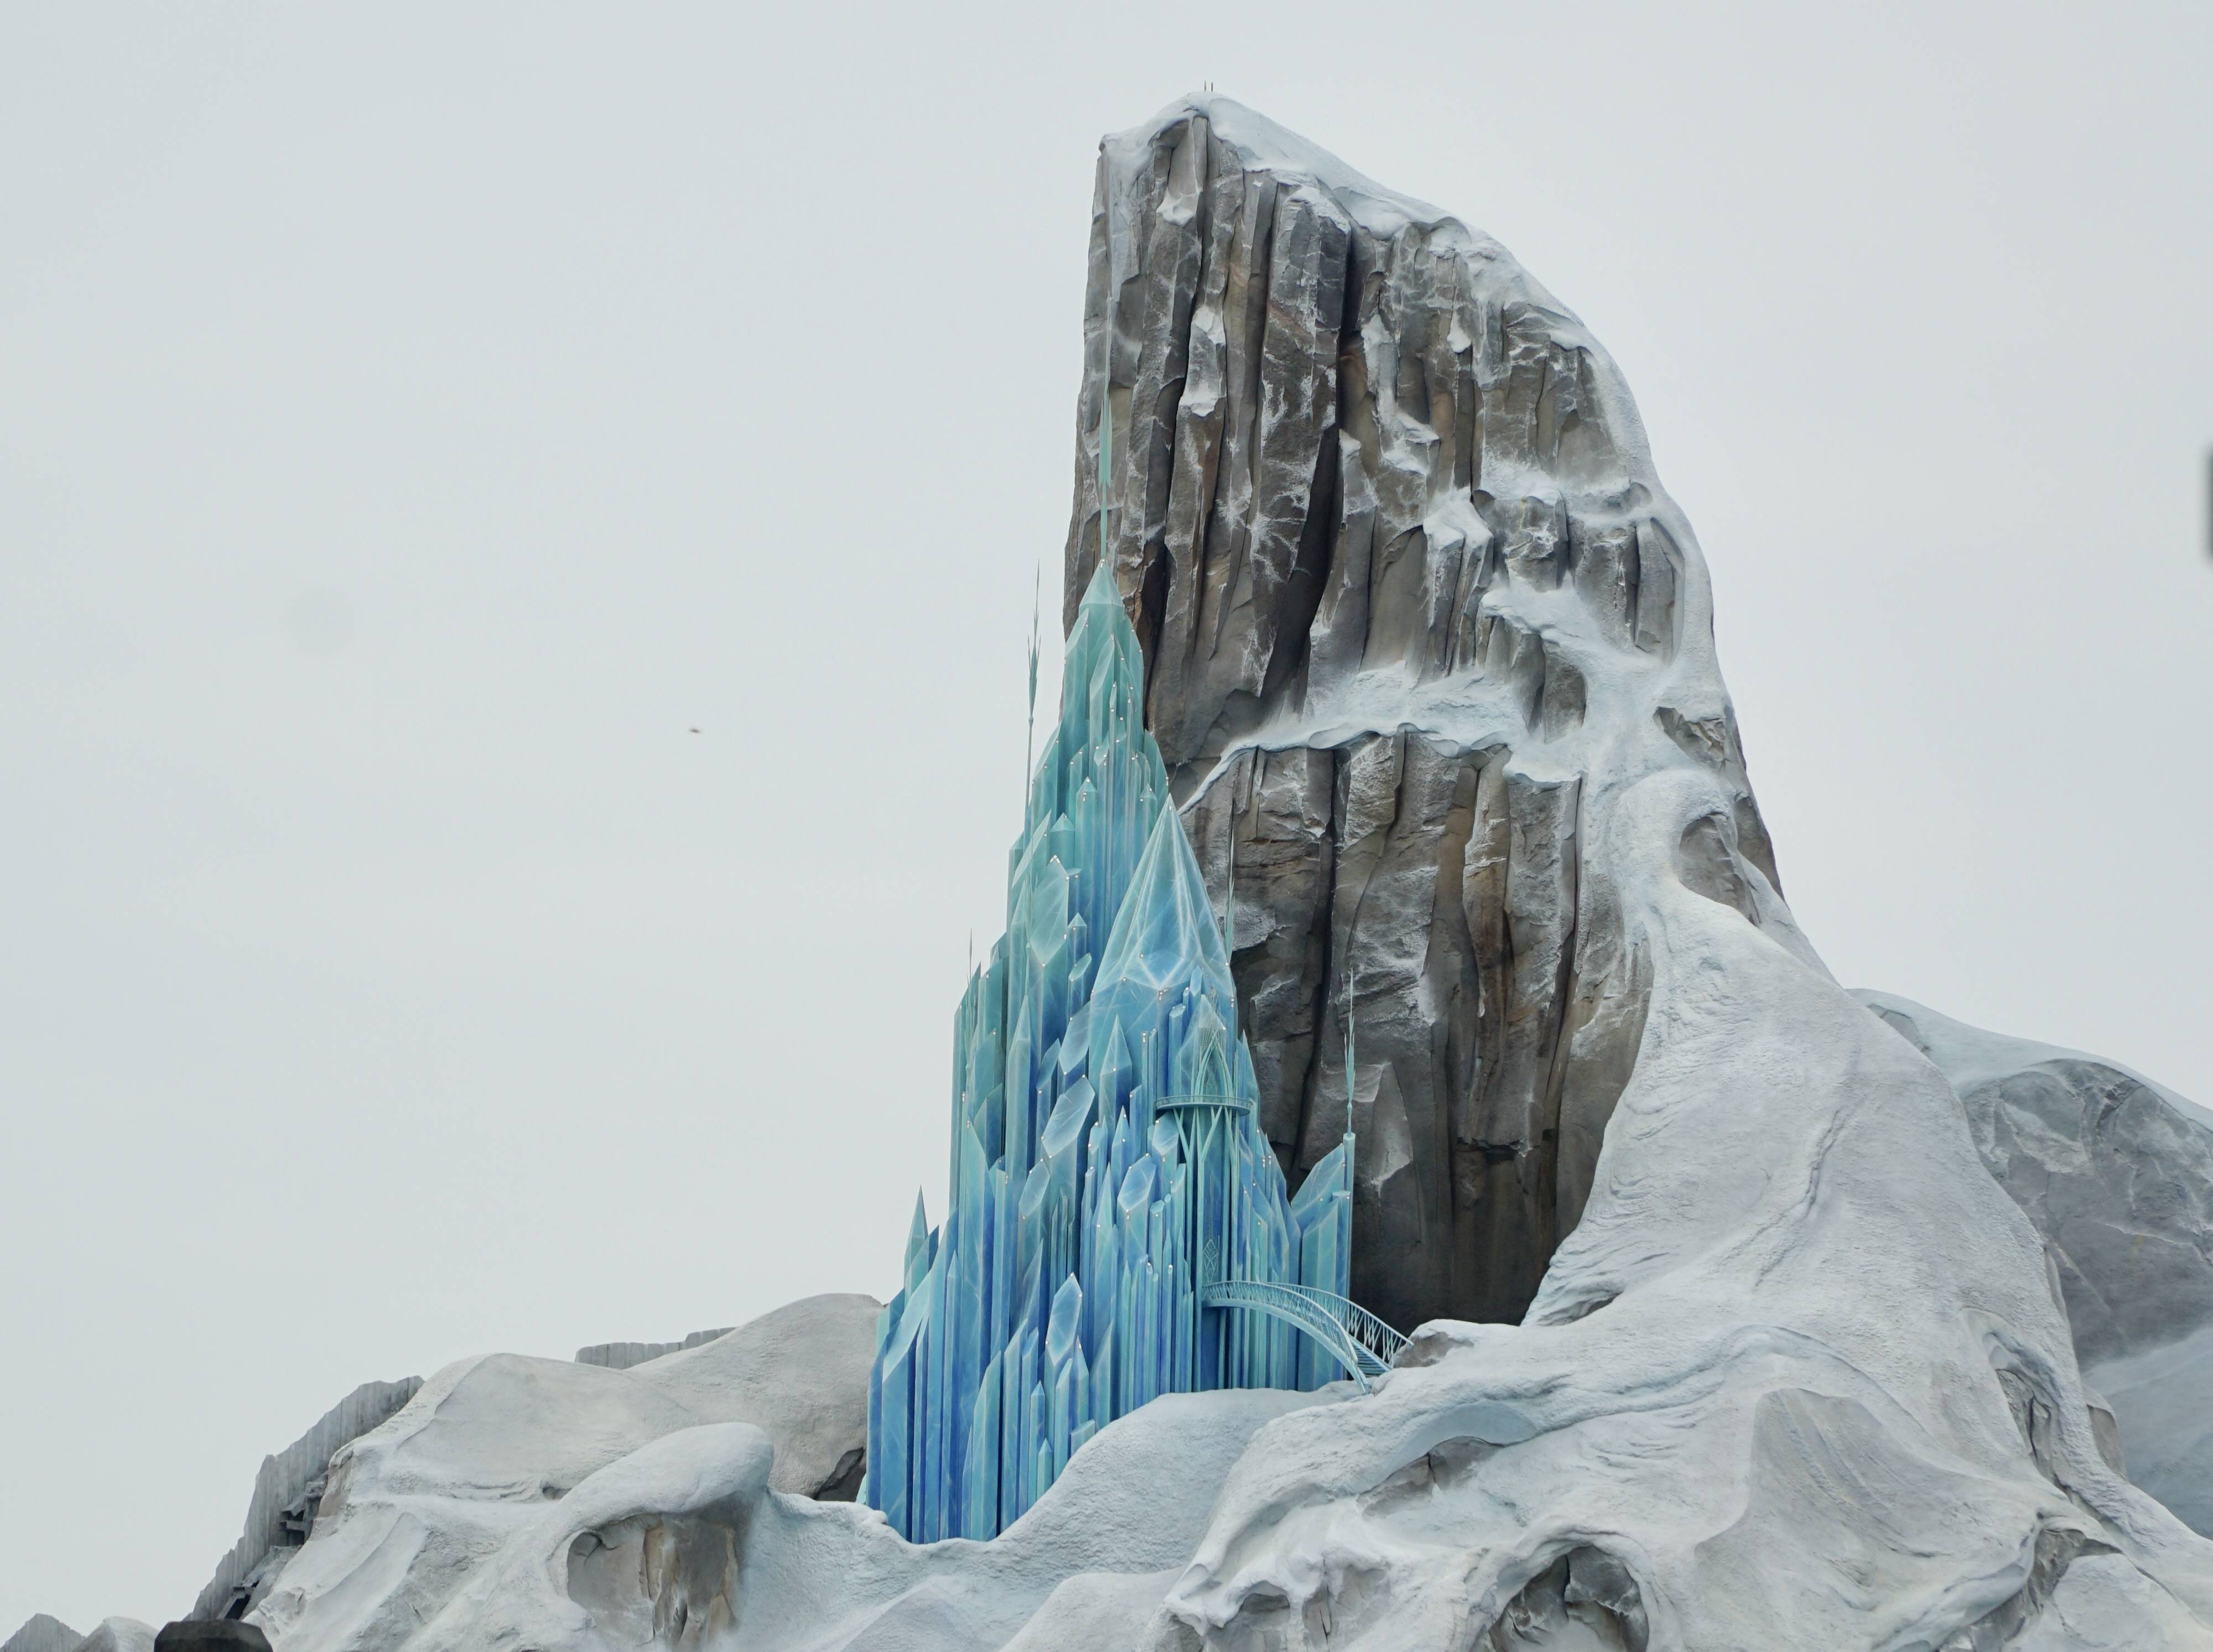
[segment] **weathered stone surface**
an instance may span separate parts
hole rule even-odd
[[[397,1413],[421,1389],[422,1378],[409,1377],[396,1382],[372,1381],[356,1388],[286,1449],[265,1459],[256,1477],[242,1535],[198,1597],[187,1618],[204,1621],[237,1618],[259,1600],[311,1530],[333,1453]]]
[[[1484,235],[1377,187],[1217,99],[1104,145],[1095,193],[1074,511],[1066,549],[1067,619],[1102,552],[1097,415],[1112,408],[1113,456],[1104,546],[1148,657],[1148,716],[1219,904],[1236,839],[1237,970],[1269,1134],[1295,1181],[1341,1130],[1347,980],[1357,982],[1361,1154],[1354,1295],[1388,1319],[1515,1319],[1586,1199],[1606,1119],[1633,1066],[1645,987],[1604,893],[1585,875],[1581,819],[1594,763],[1618,786],[1656,761],[1648,730],[1720,776],[1732,797],[1733,846],[1776,887],[1774,864],[1712,655],[1707,589],[1689,528],[1653,478],[1627,390],[1580,325]]]
[[[2107,1403],[2129,1476],[2199,1531],[2213,1536],[2213,1115],[2122,1067],[2091,1056],[1974,1028],[1896,996],[1862,991],[1856,996],[1942,1070],[1961,1099],[1982,1161],[2042,1235],[2087,1380]]]
[[[74,1652],[84,1637],[81,1633],[46,1613],[36,1613],[26,1621],[3,1643],[0,1643],[0,1652]]]
[[[1856,996],[1933,1061],[1959,1091],[1984,1162],[2043,1234],[2058,1276],[2078,1352],[2086,1366],[2167,1345],[2213,1322],[2213,1135],[2201,1110],[2115,1064],[2076,1052],[1984,1032],[1892,995],[1862,991]]]
[[[168,1624],[149,1643],[152,1652],[271,1652],[270,1641],[262,1630],[253,1624],[229,1619],[209,1620],[187,1619]]]
[[[633,1342],[608,1343],[580,1348],[574,1356],[576,1362],[619,1370],[626,1369],[667,1355],[690,1350],[728,1334],[734,1328],[727,1326],[692,1332],[679,1341],[652,1343]]]

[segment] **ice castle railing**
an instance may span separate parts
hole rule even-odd
[[[1193,1094],[1169,1095],[1161,1099],[1153,1105],[1155,1114],[1170,1112],[1211,1109],[1249,1113],[1255,1110],[1252,1100],[1225,1095]]]
[[[1256,1312],[1285,1321],[1309,1336],[1345,1369],[1363,1395],[1371,1392],[1370,1378],[1387,1372],[1409,1339],[1373,1314],[1345,1298],[1314,1287],[1276,1282],[1221,1278],[1218,1247],[1210,1240],[1202,1260],[1200,1298],[1204,1306]]]

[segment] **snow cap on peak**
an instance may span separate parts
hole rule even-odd
[[[1187,94],[1163,108],[1149,120],[1101,140],[1118,183],[1147,163],[1156,143],[1177,126],[1194,118],[1205,119],[1213,136],[1236,152],[1249,168],[1308,180],[1337,198],[1363,228],[1387,238],[1410,224],[1453,227],[1468,234],[1460,220],[1430,204],[1381,186],[1335,155],[1231,98],[1212,92]]]

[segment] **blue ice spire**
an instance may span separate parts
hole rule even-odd
[[[1214,1280],[1346,1292],[1350,1234],[1349,1141],[1324,1159],[1290,1201],[1276,1155],[1257,1125],[1258,1085],[1240,1027],[1229,954],[1142,713],[1143,659],[1106,558],[1101,557],[1068,640],[1058,720],[1033,763],[1022,833],[1010,852],[1006,932],[970,979],[954,1021],[949,1210],[933,1233],[918,1209],[903,1286],[881,1316],[869,1399],[869,1452],[862,1496],[910,1540],[993,1537],[1034,1503],[1096,1431],[1160,1393],[1229,1387],[1314,1387],[1338,1375],[1340,1362],[1293,1324],[1205,1301]]]

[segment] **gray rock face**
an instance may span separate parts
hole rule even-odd
[[[74,1652],[84,1637],[78,1631],[46,1613],[36,1613],[22,1624],[4,1643],[0,1643],[0,1652]]]
[[[166,1625],[150,1645],[150,1652],[271,1652],[270,1642],[260,1629],[250,1624],[231,1620],[206,1621],[182,1620]]]
[[[2079,1356],[2085,1366],[2168,1344],[2213,1320],[2213,1136],[2196,1108],[2119,1066],[2080,1053],[1983,1032],[1891,995],[1862,991],[1855,995],[1933,1061],[1958,1090],[1984,1162],[2044,1235],[2062,1288]]]
[[[242,1535],[201,1592],[187,1618],[197,1621],[238,1617],[263,1597],[288,1560],[308,1538],[332,1456],[340,1448],[384,1423],[409,1402],[423,1385],[418,1376],[393,1382],[370,1381],[357,1388],[283,1451],[265,1459],[256,1478]]]
[[[655,1343],[619,1342],[591,1345],[579,1349],[574,1356],[576,1362],[614,1369],[626,1369],[669,1354],[690,1350],[728,1334],[734,1328],[728,1326],[692,1332],[680,1341]]]
[[[1580,324],[1485,235],[1380,187],[1217,98],[1104,144],[1095,192],[1074,509],[1066,549],[1067,622],[1103,550],[1097,436],[1102,400],[1113,421],[1103,543],[1147,653],[1149,720],[1219,903],[1235,863],[1236,973],[1271,1139],[1294,1182],[1341,1133],[1347,979],[1356,983],[1361,1179],[1356,1202],[1355,1295],[1391,1320],[1518,1318],[1587,1198],[1604,1126],[1633,1064],[1647,990],[1613,911],[1583,875],[1585,776],[1657,735],[1723,779],[1734,844],[1775,887],[1774,863],[1712,656],[1707,588],[1688,525],[1656,484],[1629,393]]]
[[[1855,996],[1942,1070],[1960,1095],[1981,1159],[2042,1235],[2087,1380],[2107,1403],[2129,1476],[2201,1533],[2213,1534],[2213,1114],[2113,1064],[2080,1053],[1976,1029],[1896,996],[1862,991]]]

